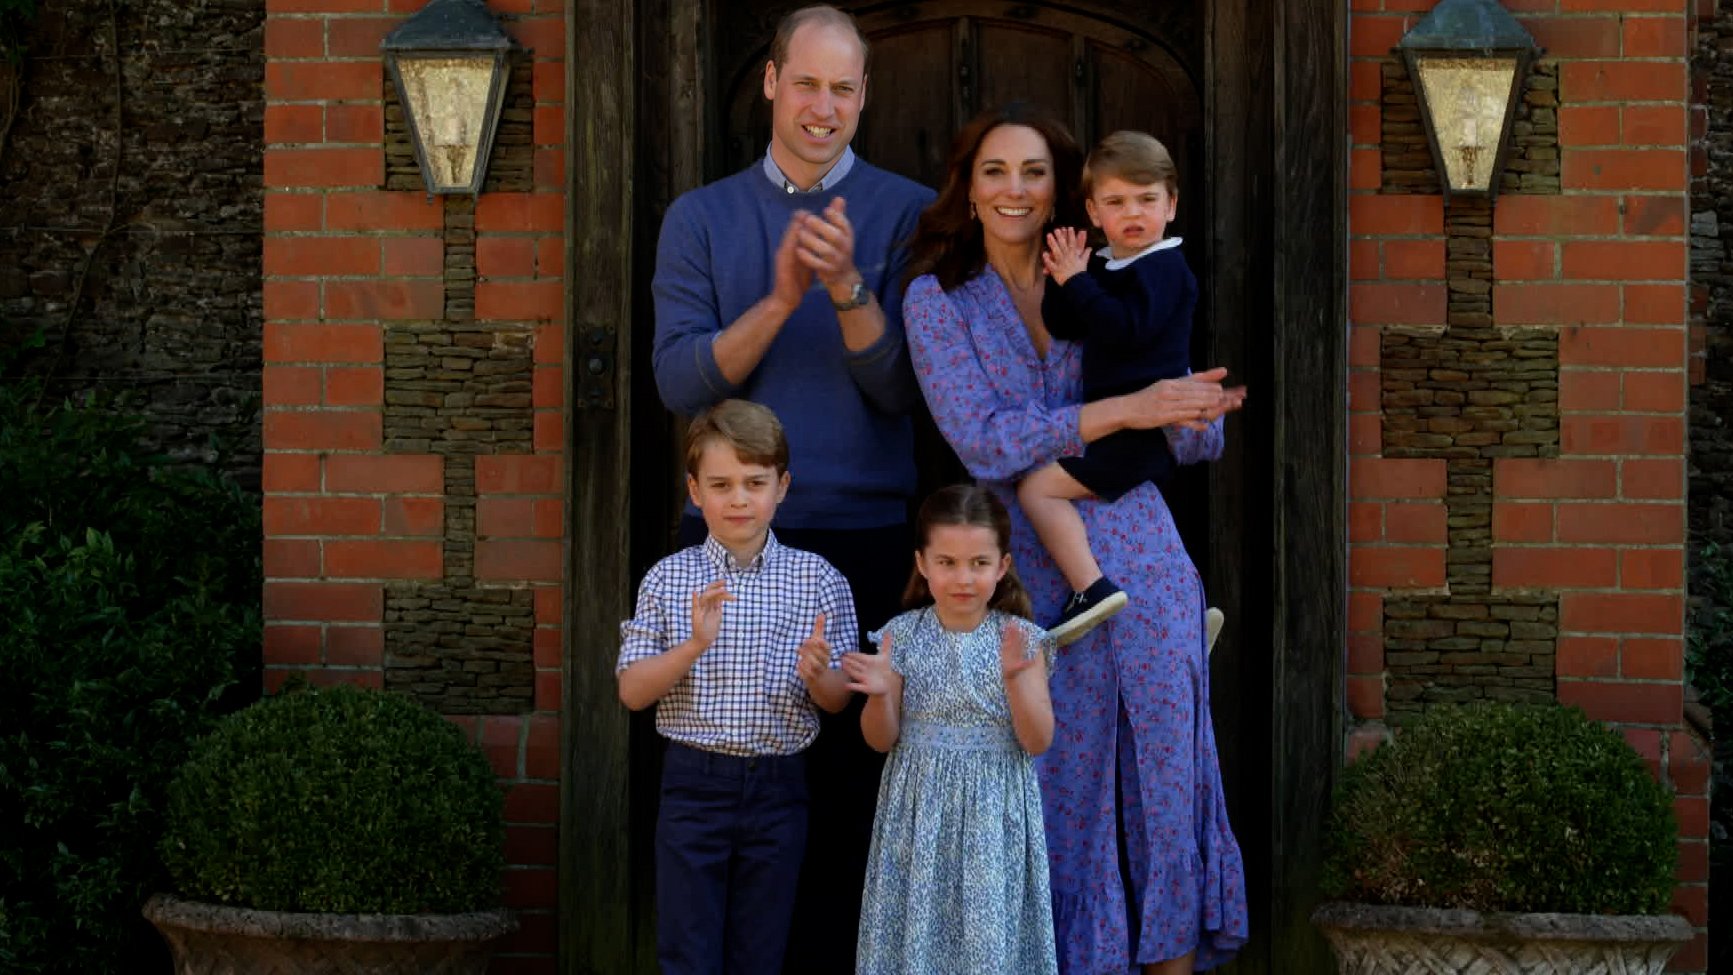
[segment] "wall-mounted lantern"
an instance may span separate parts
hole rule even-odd
[[[1456,196],[1490,198],[1496,195],[1506,157],[1516,109],[1530,65],[1539,52],[1529,32],[1494,0],[1442,0],[1398,44],[1418,94],[1421,114],[1446,201]]]
[[[429,194],[480,193],[506,95],[510,57],[516,46],[481,0],[432,0],[383,39],[380,46],[406,116],[415,156]]]

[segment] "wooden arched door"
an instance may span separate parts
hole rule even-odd
[[[982,107],[1023,97],[1067,121],[1083,145],[1118,127],[1148,130],[1171,145],[1183,171],[1178,232],[1202,286],[1193,360],[1228,366],[1255,394],[1230,428],[1225,457],[1208,467],[1207,514],[1198,489],[1176,498],[1182,531],[1230,625],[1212,659],[1212,704],[1233,823],[1245,856],[1255,938],[1228,969],[1235,975],[1308,975],[1329,970],[1329,953],[1309,923],[1330,786],[1340,760],[1346,605],[1346,340],[1347,6],[1336,0],[835,0],[858,17],[875,49],[857,149],[865,159],[931,185],[938,180],[953,132]],[[651,868],[656,774],[654,730],[618,707],[611,664],[621,618],[641,572],[666,552],[680,496],[675,428],[662,408],[650,374],[651,278],[661,218],[677,194],[751,165],[770,140],[760,81],[776,21],[808,0],[571,0],[566,64],[572,357],[618,331],[615,406],[591,410],[576,389],[566,392],[573,492],[563,731],[560,926],[564,975],[647,974],[655,969]]]

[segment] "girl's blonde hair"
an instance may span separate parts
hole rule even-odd
[[[940,489],[929,496],[921,507],[916,520],[916,550],[925,550],[935,527],[951,526],[988,528],[994,532],[1001,555],[1009,555],[1011,530],[1009,514],[997,497],[986,489],[973,485],[954,485]],[[1027,619],[1033,616],[1031,601],[1012,564],[998,583],[989,602],[990,608]],[[935,602],[926,579],[916,566],[912,571],[903,598],[905,608],[918,608]]]

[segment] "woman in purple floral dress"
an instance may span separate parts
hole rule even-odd
[[[1039,761],[1061,975],[1171,975],[1214,967],[1230,958],[1248,935],[1243,863],[1227,818],[1210,715],[1202,585],[1159,490],[1147,483],[1113,503],[1086,501],[1078,505],[1101,565],[1129,594],[1130,606],[1061,653],[1050,681],[1058,729],[1053,746]],[[1079,348],[1050,338],[1040,316],[1043,236],[1050,223],[1080,227],[1080,153],[1062,126],[1015,107],[976,119],[956,139],[945,185],[917,229],[904,311],[911,358],[937,426],[973,475],[997,493],[1012,513],[1014,560],[1033,597],[1037,618],[1053,618],[1070,591],[1018,506],[1014,480],[1115,430],[1164,428],[1181,464],[1215,459],[1222,447],[1220,416],[1240,405],[1244,391],[1221,388],[1221,369],[1156,384],[1135,394],[1081,405]]]

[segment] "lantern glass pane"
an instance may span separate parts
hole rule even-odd
[[[1418,72],[1445,170],[1445,176],[1452,191],[1489,192],[1517,66],[1515,57],[1473,57],[1425,56],[1417,59]]]
[[[493,55],[471,56],[399,57],[399,66],[406,108],[413,117],[434,192],[466,191],[472,183],[487,113],[495,62]]]

